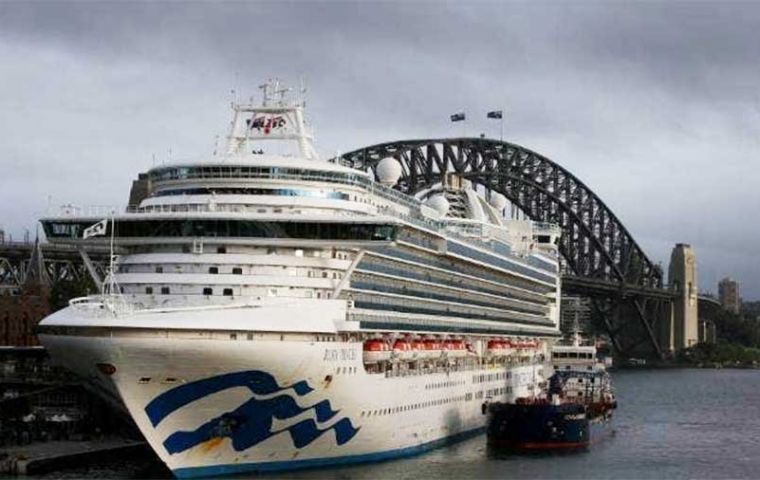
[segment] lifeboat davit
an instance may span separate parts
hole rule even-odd
[[[446,353],[449,358],[461,358],[467,356],[467,350],[464,341],[460,340],[446,340],[443,344]]]
[[[431,338],[423,340],[423,341],[427,358],[436,358],[440,357],[443,351],[443,345],[438,340]]]
[[[427,358],[427,354],[424,341],[420,338],[415,338],[411,340],[412,355],[413,359],[420,359]]]
[[[415,356],[411,342],[405,339],[397,339],[393,345],[392,351],[396,357],[402,360],[412,360]]]
[[[363,359],[364,363],[376,363],[389,360],[391,356],[391,347],[384,339],[371,339],[364,342],[363,347]]]

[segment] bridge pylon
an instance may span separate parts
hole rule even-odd
[[[698,289],[695,253],[689,244],[679,243],[672,250],[668,277],[670,288],[676,295],[673,304],[673,331],[672,342],[675,350],[691,347],[699,342],[698,299]]]

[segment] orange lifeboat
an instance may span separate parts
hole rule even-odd
[[[427,355],[424,341],[420,338],[414,338],[411,340],[412,356],[415,359],[419,359],[426,358]]]
[[[391,349],[389,344],[382,339],[369,339],[363,343],[363,357],[364,363],[376,363],[389,360],[391,355]]]
[[[488,341],[487,346],[487,350],[489,354],[493,356],[500,357],[507,355],[509,347],[509,343],[507,341],[500,339],[493,339]]]
[[[463,357],[467,355],[467,350],[464,341],[460,340],[447,340],[443,342],[444,348],[449,358],[459,358]]]
[[[397,339],[394,343],[392,348],[394,355],[398,358],[402,360],[409,360],[413,359],[414,355],[412,344],[408,340],[404,339]]]
[[[442,354],[443,350],[443,345],[437,340],[433,338],[428,338],[423,341],[427,358],[437,358]]]

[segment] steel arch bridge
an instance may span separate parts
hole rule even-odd
[[[403,174],[396,188],[408,194],[412,194],[441,181],[446,173],[455,173],[488,190],[500,193],[533,220],[558,224],[563,232],[559,246],[568,270],[563,282],[574,291],[598,298],[631,298],[643,330],[635,339],[625,338],[626,325],[616,325],[608,313],[620,305],[604,308],[601,302],[595,302],[618,352],[625,355],[646,341],[658,356],[662,356],[655,317],[661,308],[656,304],[653,312],[647,305],[647,299],[667,300],[673,297],[664,287],[662,269],[648,258],[621,221],[593,191],[569,171],[548,158],[516,144],[484,138],[454,138],[449,139],[424,139],[396,141],[365,147],[342,155],[336,160],[360,169],[374,171],[379,161],[391,156],[401,163]]]

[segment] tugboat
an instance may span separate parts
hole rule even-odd
[[[522,452],[585,449],[606,431],[610,430],[613,410],[618,406],[605,364],[597,359],[594,345],[582,345],[580,335],[575,331],[571,345],[557,345],[552,348],[551,355],[553,374],[549,379],[547,388],[534,397],[521,397],[512,402],[497,402],[488,404],[484,409],[488,415],[487,438],[489,445],[496,448]]]

